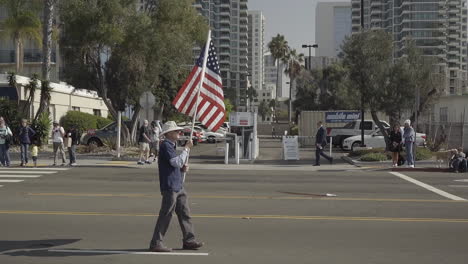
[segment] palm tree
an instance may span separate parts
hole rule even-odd
[[[55,5],[58,0],[44,0],[43,15],[43,22],[44,20],[43,29],[43,35],[44,37],[42,43],[43,47],[42,70],[42,78],[45,80],[50,80],[51,59],[52,43],[53,26],[54,14]]]
[[[283,60],[287,53],[289,48],[288,43],[285,39],[284,35],[277,34],[277,36],[272,38],[273,39],[269,42],[268,47],[272,55],[275,60],[277,67],[277,73],[276,90],[277,88],[276,97],[276,101],[278,101],[279,83],[280,65],[280,61]]]
[[[289,76],[290,80],[289,99],[288,106],[289,104],[288,111],[288,117],[289,123],[291,123],[292,101],[292,90],[293,84],[296,78],[300,74],[303,69],[302,63],[304,60],[304,56],[301,52],[299,55],[295,49],[290,49],[289,47],[288,52],[284,58],[282,60],[285,64],[286,66],[285,73]]]
[[[6,33],[1,35],[10,36],[15,44],[15,54],[16,73],[21,73],[24,54],[23,48],[25,39],[31,39],[35,41],[40,45],[41,43],[41,23],[37,11],[37,1],[21,0],[0,0],[0,5],[6,8],[9,17],[1,23],[0,26],[4,31]]]

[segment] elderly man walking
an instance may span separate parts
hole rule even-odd
[[[160,189],[162,196],[162,202],[159,214],[150,245],[149,250],[155,252],[169,252],[173,250],[164,246],[163,241],[171,220],[174,211],[177,215],[183,236],[183,249],[193,250],[202,247],[204,243],[196,241],[192,223],[188,204],[187,195],[183,187],[183,174],[189,170],[186,164],[187,157],[190,149],[193,145],[191,139],[186,143],[185,148],[180,155],[176,155],[176,143],[179,137],[179,133],[183,128],[177,126],[174,121],[168,121],[163,127],[161,135],[165,135],[165,139],[161,144],[158,162],[159,172]]]

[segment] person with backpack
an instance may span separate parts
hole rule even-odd
[[[324,149],[327,143],[326,136],[326,131],[322,124],[322,121],[319,121],[317,124],[318,129],[316,135],[316,159],[314,167],[315,166],[320,166],[320,156],[322,156],[327,159],[330,163],[331,165],[333,162],[333,158],[324,153]]]
[[[34,136],[36,133],[28,124],[26,119],[22,119],[21,124],[21,126],[18,133],[20,145],[21,155],[21,162],[20,166],[26,166],[28,163],[28,155],[29,145],[31,144],[31,140]]]
[[[9,149],[13,135],[10,129],[6,124],[4,119],[1,115],[0,118],[0,161],[3,167],[4,166],[8,167],[10,166],[10,162]]]
[[[150,147],[149,143],[151,142],[150,136],[151,138],[149,124],[148,120],[144,120],[143,125],[140,129],[139,132],[139,140],[138,140],[140,148],[140,153],[139,160],[137,163],[138,165],[151,164],[149,160],[149,155]]]

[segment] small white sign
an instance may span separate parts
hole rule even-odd
[[[230,115],[230,124],[231,126],[244,127],[253,126],[253,113],[251,112],[231,112]]]
[[[283,136],[282,140],[283,146],[283,154],[284,160],[299,160],[299,150],[298,137],[296,136]]]

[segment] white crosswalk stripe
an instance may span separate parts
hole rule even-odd
[[[28,179],[40,178],[42,176],[51,175],[56,173],[60,171],[65,171],[70,169],[68,168],[0,168],[0,183],[18,183],[23,182]],[[5,187],[5,185],[0,185],[0,187]]]

